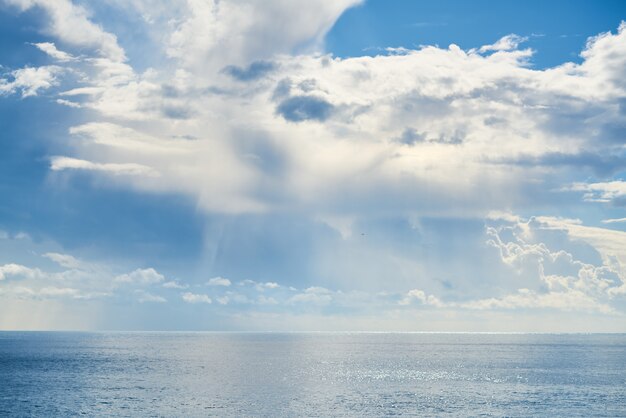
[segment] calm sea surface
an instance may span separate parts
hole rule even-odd
[[[626,335],[508,335],[476,334],[320,334],[142,333],[94,333],[0,332],[0,415],[7,416],[242,416],[489,416],[626,416]]]

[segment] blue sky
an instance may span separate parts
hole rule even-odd
[[[584,48],[587,38],[618,26],[623,18],[626,7],[620,0],[594,2],[582,0],[571,1],[559,0],[547,2],[538,0],[522,2],[509,0],[498,2],[483,0],[469,2],[457,1],[379,1],[370,1],[359,7],[355,7],[345,12],[327,36],[327,49],[340,56],[359,56],[365,54],[376,54],[377,48],[396,47],[416,48],[422,45],[438,45],[444,47],[453,43],[465,49],[480,47],[504,36],[513,33],[529,38],[526,45],[537,50],[532,59],[533,67],[542,68],[558,65],[568,61],[580,62],[579,53]]]
[[[150,0],[88,2],[84,1],[6,0],[0,2],[0,229],[0,329],[157,329],[451,331],[625,331],[626,287],[626,110],[626,31],[624,2],[504,2],[314,1],[310,2],[180,1],[164,4]]]

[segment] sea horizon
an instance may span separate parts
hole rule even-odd
[[[76,414],[130,416],[406,416],[624,416],[626,412],[626,334],[612,334],[357,333],[265,332],[37,332],[1,331],[0,336],[0,373],[6,381],[0,388],[0,415],[64,416]]]

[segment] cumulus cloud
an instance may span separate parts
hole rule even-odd
[[[309,303],[317,305],[325,305],[330,303],[333,299],[332,292],[328,289],[321,287],[317,286],[308,287],[304,292],[296,294],[289,299],[288,303],[294,304],[303,303]]]
[[[231,286],[231,281],[228,279],[220,277],[217,277],[210,279],[207,283],[208,286],[222,286],[227,287]]]
[[[165,288],[172,289],[185,289],[189,287],[187,284],[183,284],[177,281],[170,281],[163,283],[163,285],[161,285]]]
[[[27,67],[10,72],[11,79],[0,78],[0,95],[8,95],[20,91],[22,98],[33,96],[37,96],[40,90],[46,90],[58,84],[56,76],[61,70],[58,66],[43,66],[41,67]]]
[[[528,38],[524,37],[514,34],[510,34],[503,37],[496,42],[492,44],[483,46],[478,49],[478,52],[483,53],[491,51],[509,51],[517,49],[520,44],[528,40]]]
[[[119,275],[115,277],[114,281],[120,283],[130,283],[142,285],[146,285],[157,284],[164,281],[165,277],[152,268],[148,268],[146,269],[137,269],[130,273],[126,274]]]
[[[38,8],[45,11],[49,17],[49,25],[45,31],[68,44],[80,47],[92,47],[104,56],[116,61],[126,60],[124,50],[118,45],[116,36],[105,31],[100,26],[95,24],[90,20],[88,11],[83,6],[77,5],[68,0],[2,0],[7,4],[16,6],[23,10]],[[45,45],[42,49],[46,52],[52,49]]]
[[[236,0],[228,2],[208,1],[190,1],[176,6],[182,13],[179,23],[169,37],[167,52],[170,57],[178,58],[186,67],[197,70],[218,69],[223,68],[225,64],[238,65],[247,65],[253,62],[264,60],[276,54],[293,52],[298,48],[318,49],[323,37],[338,17],[349,7],[360,2],[356,0],[335,0],[293,1],[274,0],[261,3],[247,0]]]
[[[184,301],[188,303],[196,304],[197,303],[202,303],[211,304],[212,302],[211,298],[208,295],[204,294],[195,294],[190,292],[186,292],[181,295],[181,296]]]
[[[57,41],[35,44],[59,65],[10,71],[0,82],[0,93],[33,96],[58,84],[63,88],[54,98],[59,105],[74,107],[86,117],[71,128],[61,156],[50,158],[53,177],[83,172],[137,191],[191,196],[208,216],[228,214],[291,216],[323,224],[338,232],[349,251],[328,254],[332,271],[341,255],[366,254],[381,266],[383,257],[407,280],[382,296],[309,280],[303,291],[273,282],[249,281],[232,293],[230,280],[217,277],[209,281],[217,304],[243,304],[269,310],[285,307],[350,307],[460,309],[581,309],[609,314],[624,291],[624,233],[559,218],[538,217],[527,220],[502,212],[563,205],[563,191],[582,193],[584,201],[620,203],[624,197],[622,180],[612,178],[624,168],[623,136],[626,54],[626,25],[589,39],[581,55],[583,61],[540,70],[529,67],[533,51],[519,48],[525,38],[510,34],[490,45],[463,51],[459,46],[383,50],[376,56],[340,58],[323,53],[322,38],[339,15],[358,1],[179,1],[163,4],[139,0],[122,7],[139,9],[147,26],[136,30],[162,32],[147,53],[153,63],[169,63],[158,68],[135,68],[113,35],[92,22],[88,8],[65,0],[5,0],[24,9],[39,7],[50,17],[47,32]],[[428,236],[418,220],[428,217],[488,219],[487,237],[477,247],[476,254],[493,257],[510,280],[497,281],[485,274],[464,287],[472,296],[458,290],[463,283],[452,274],[427,274]],[[371,219],[417,219],[411,226],[411,253],[393,249],[381,255],[367,235],[352,232]],[[120,283],[159,284],[168,289],[184,289],[188,285],[168,280],[151,268],[124,274],[110,274],[117,292]],[[35,277],[37,270],[13,264],[2,266],[0,278]],[[181,293],[182,302],[212,303],[208,294]],[[47,254],[50,259],[69,269],[73,260]],[[435,244],[447,250],[455,245],[451,240]],[[384,274],[367,271],[366,275],[380,281]],[[315,254],[334,251],[318,245]],[[359,275],[347,275],[343,285]]]
[[[626,278],[626,260],[624,256],[626,248],[626,233],[602,228],[583,226],[580,221],[548,217],[538,217],[525,221],[517,221],[508,226],[502,226],[498,229],[490,227],[487,232],[491,237],[487,243],[499,250],[502,261],[514,268],[518,276],[524,279],[523,283],[532,284],[534,289],[520,288],[516,293],[463,303],[461,307],[476,309],[499,308],[551,308],[567,310],[586,310],[613,314],[615,310],[609,303],[613,296],[624,293]],[[537,240],[542,236],[554,231],[565,235],[560,238],[574,248],[581,242],[587,245],[586,252],[580,253],[592,261],[594,253],[599,255],[601,261],[594,263],[582,260],[566,250],[560,249],[553,250],[545,243]],[[507,241],[500,237],[504,234],[511,236]]]
[[[414,302],[418,302],[425,305],[429,305],[437,307],[441,307],[445,305],[437,298],[433,295],[427,295],[423,290],[417,289],[413,289],[406,293],[404,298],[400,300],[399,305],[409,305]]]
[[[4,280],[10,278],[35,278],[41,276],[42,274],[41,270],[37,269],[30,268],[22,265],[13,263],[8,264],[0,265],[0,280]]]
[[[80,64],[91,77],[80,87],[66,90],[63,96],[81,95],[80,106],[98,111],[102,120],[75,126],[70,132],[80,143],[65,156],[52,159],[52,170],[82,170],[113,177],[122,174],[133,178],[123,184],[143,191],[190,194],[207,212],[254,213],[281,210],[308,211],[312,217],[336,218],[394,212],[453,215],[456,207],[479,215],[491,210],[554,201],[564,179],[582,170],[607,173],[607,157],[615,171],[623,160],[608,129],[622,119],[618,105],[621,88],[618,65],[600,66],[597,62],[623,56],[624,29],[589,40],[581,64],[569,64],[544,70],[535,70],[525,67],[531,52],[517,49],[522,38],[509,35],[490,47],[493,54],[450,48],[426,47],[397,54],[339,59],[321,54],[276,55],[274,49],[245,63],[217,54],[216,78],[210,80],[187,62],[182,50],[202,48],[184,34],[205,20],[218,18],[210,13],[238,15],[240,8],[257,7],[244,3],[190,5],[189,16],[175,31],[176,48],[169,44],[171,55],[186,68],[149,70],[138,74],[129,64],[98,58]]]
[[[267,282],[263,284],[264,287],[270,289],[276,289],[280,287],[280,285],[278,283],[274,282]]]
[[[115,275],[113,271],[118,271],[119,267],[110,263],[102,264],[97,262],[80,260],[70,255],[58,252],[48,251],[39,256],[33,252],[30,262],[35,265],[39,264],[43,259],[51,260],[58,265],[61,269],[48,270],[43,268],[14,263],[0,265],[0,297],[3,301],[0,306],[12,306],[11,302],[17,299],[22,300],[42,301],[56,299],[62,299],[69,303],[70,300],[102,300],[107,299],[128,300],[129,295],[141,303],[161,303],[167,301],[164,297],[140,287],[162,284],[166,278],[153,268],[137,269],[129,273]],[[6,238],[14,241],[18,238]],[[164,287],[169,287],[166,282]]]

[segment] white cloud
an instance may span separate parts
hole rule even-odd
[[[263,295],[259,295],[259,297],[257,299],[257,303],[260,305],[277,305],[280,303],[273,297],[267,297]]]
[[[571,220],[549,217],[536,217],[526,221],[511,222],[511,226],[502,226],[498,229],[489,227],[487,233],[491,236],[488,243],[499,250],[502,261],[515,268],[525,283],[532,285],[535,289],[521,288],[515,293],[461,303],[460,307],[475,309],[504,308],[552,308],[566,310],[584,310],[605,313],[617,312],[609,303],[615,295],[626,293],[626,265],[624,257],[626,249],[626,233],[602,228],[584,226],[577,220]],[[546,243],[537,241],[541,236],[550,231],[558,232],[565,235],[560,240],[574,247],[581,241],[589,246],[591,256],[595,252],[601,256],[601,264],[594,264],[580,260],[570,252],[563,250],[551,250]],[[504,233],[512,237],[506,241],[500,239]]]
[[[82,6],[74,4],[69,0],[4,0],[4,3],[16,6],[23,10],[27,10],[37,6],[46,12],[50,20],[46,31],[65,43],[79,47],[88,47],[96,49],[100,54],[113,60],[120,61],[126,60],[124,50],[118,45],[116,36],[105,31],[100,26],[95,24],[90,20],[88,11]]]
[[[626,218],[617,218],[615,219],[606,219],[601,221],[601,222],[606,224],[617,223],[622,223],[626,222]]]
[[[339,232],[346,245],[374,258],[363,269],[387,259],[395,274],[416,279],[403,287],[393,279],[383,285],[395,288],[382,296],[350,289],[351,274],[343,287],[327,282],[291,293],[275,282],[247,282],[239,295],[221,288],[216,304],[236,303],[278,310],[283,306],[366,307],[411,311],[410,306],[428,305],[445,309],[549,309],[611,312],[626,289],[624,279],[626,246],[623,232],[585,226],[580,222],[548,217],[526,221],[509,212],[542,206],[559,208],[564,183],[590,201],[614,202],[626,195],[622,180],[609,179],[623,158],[616,140],[623,124],[624,70],[626,63],[626,27],[589,39],[580,64],[570,63],[547,69],[529,68],[532,50],[517,50],[524,38],[510,34],[493,44],[466,51],[456,46],[390,50],[377,56],[339,58],[323,54],[322,37],[339,15],[357,1],[190,1],[165,4],[146,0],[115,1],[119,7],[139,10],[151,35],[156,47],[143,49],[152,64],[167,61],[162,67],[138,70],[126,57],[115,36],[92,22],[88,9],[65,0],[7,0],[23,8],[40,7],[51,17],[48,33],[79,60],[48,42],[35,45],[58,61],[59,67],[24,68],[10,73],[0,84],[0,94],[21,93],[25,98],[61,83],[63,92],[53,98],[61,105],[84,109],[88,121],[70,128],[71,141],[64,144],[65,156],[52,157],[50,169],[62,177],[81,170],[99,174],[98,179],[144,192],[182,194],[193,197],[201,210],[211,213],[268,213],[319,220]],[[478,275],[467,283],[471,297],[446,288],[447,277],[436,284],[423,259],[413,259],[392,249],[386,253],[374,252],[369,235],[357,233],[355,227],[369,219],[426,216],[488,218],[488,222],[508,224],[488,228],[489,248],[479,248],[500,260],[497,267],[510,274],[502,282]],[[92,278],[114,277],[113,290],[94,283],[94,291],[124,291],[115,283],[160,284],[165,288],[183,289],[189,286],[168,280],[151,268],[117,276],[101,268]],[[85,271],[51,274],[15,264],[0,265],[0,279],[19,277],[29,280],[63,280],[81,292],[92,291],[75,284],[89,275]],[[181,293],[184,302],[212,303],[208,294]],[[429,253],[428,234],[412,254]],[[343,253],[314,248],[329,253],[331,270]],[[229,287],[230,279],[213,278],[207,284]],[[45,285],[38,282],[28,288],[35,295]],[[602,178],[572,185],[572,178]],[[589,254],[581,256],[572,249],[581,244]],[[541,238],[553,232],[560,242]],[[380,282],[383,273],[366,272]],[[73,261],[55,256],[69,268]],[[479,279],[495,286],[480,286]]]
[[[164,297],[157,295],[152,294],[148,292],[142,291],[141,290],[137,292],[138,296],[138,301],[141,303],[166,303],[167,301]]]
[[[558,309],[568,311],[578,310],[589,311],[595,311],[606,314],[615,314],[615,310],[606,304],[600,303],[588,294],[578,290],[573,290],[566,292],[557,292],[539,293],[525,289],[519,289],[517,293],[507,295],[501,298],[490,298],[473,301],[461,304],[463,308],[483,310],[484,309],[517,309],[521,308],[528,309],[547,308]]]
[[[123,274],[115,277],[114,281],[120,283],[132,283],[136,284],[145,285],[157,284],[164,281],[165,277],[152,268],[148,268],[146,269],[137,269],[132,272],[127,274]]]
[[[152,168],[144,165],[133,163],[99,163],[68,157],[53,157],[51,160],[51,170],[55,171],[70,170],[81,170],[101,172],[115,175],[136,176],[158,177],[159,174]]]
[[[424,305],[428,305],[438,307],[443,307],[444,305],[438,298],[433,295],[428,295],[423,291],[419,289],[413,289],[408,292],[405,296],[399,303],[401,305],[409,305],[416,301]]]
[[[52,169],[72,168],[97,171],[105,175],[133,174],[125,186],[148,192],[183,193],[192,196],[207,212],[240,212],[305,211],[317,219],[351,220],[374,213],[404,212],[453,216],[460,213],[481,216],[492,210],[509,210],[511,202],[520,207],[555,200],[544,190],[562,187],[559,181],[578,165],[590,170],[604,170],[603,154],[614,152],[606,130],[620,121],[618,101],[621,87],[618,66],[600,67],[596,61],[626,55],[621,46],[626,35],[621,26],[617,34],[608,34],[587,44],[584,62],[539,71],[525,67],[530,52],[516,49],[521,38],[510,36],[496,43],[498,52],[485,56],[453,46],[446,48],[426,47],[401,54],[339,59],[323,55],[264,55],[256,67],[216,54],[216,69],[235,64],[237,69],[208,78],[209,69],[197,74],[193,68],[157,69],[136,73],[130,65],[101,59],[84,62],[93,76],[65,94],[85,94],[81,106],[100,112],[96,121],[73,127],[71,134],[80,139],[71,154],[53,163]],[[184,34],[220,31],[216,28],[194,29],[202,22],[230,13],[256,6],[245,3],[190,5],[176,32],[180,35],[175,56],[186,66],[184,56],[200,60],[203,54],[185,55],[181,51],[203,48],[213,52],[214,34],[189,38]],[[349,223],[334,222],[345,237],[349,237]],[[603,118],[591,117],[603,108]],[[324,33],[323,25],[313,32]],[[595,158],[586,158],[593,149]]]
[[[216,278],[211,278],[207,283],[208,286],[222,286],[227,287],[231,286],[231,281],[228,279],[220,277],[214,277]]]
[[[42,255],[51,260],[61,266],[64,267],[73,269],[81,267],[81,261],[70,255],[50,252]]]
[[[0,280],[4,280],[8,278],[35,278],[40,276],[43,274],[40,269],[35,269],[24,266],[19,264],[10,263],[8,264],[0,265]]]
[[[274,282],[267,282],[263,284],[264,287],[270,289],[275,289],[280,287],[280,285],[278,283]]]
[[[163,283],[163,285],[161,285],[165,288],[174,289],[185,289],[189,287],[187,284],[182,284],[177,281],[170,281]]]
[[[57,98],[56,103],[73,108],[81,108],[82,106],[78,103],[62,99],[58,99]]]
[[[288,303],[292,304],[303,303],[309,303],[317,305],[326,305],[330,303],[333,299],[332,292],[328,289],[321,287],[317,286],[313,286],[306,289],[303,293],[299,293],[289,298]]]
[[[294,1],[276,0],[260,2],[245,0],[238,0],[227,2],[188,0],[183,8],[185,14],[170,35],[167,50],[168,55],[178,59],[187,67],[200,72],[219,70],[227,64],[243,65],[256,60],[271,58],[275,54],[293,52],[297,48],[308,44],[310,48],[317,49],[322,42],[322,38],[341,14],[349,7],[358,3],[358,0],[330,0]]]
[[[37,96],[39,91],[48,89],[58,84],[56,76],[61,70],[58,66],[43,66],[41,67],[27,67],[10,72],[12,80],[10,81],[6,79],[0,78],[0,95],[6,95],[13,94],[20,90],[22,98],[33,96]]]
[[[44,42],[40,43],[33,43],[33,45],[56,60],[63,62],[71,61],[75,59],[72,55],[65,52],[57,49],[54,43],[50,42]]]
[[[565,188],[566,191],[571,191],[584,192],[583,200],[590,202],[610,202],[616,199],[626,197],[626,182],[619,180],[609,182],[587,183],[575,183],[569,187]]]
[[[30,239],[30,237],[27,233],[23,232],[17,232],[19,233],[15,234],[14,238],[18,240]]]
[[[190,292],[186,292],[181,295],[183,300],[188,303],[202,303],[211,304],[212,302],[211,298],[208,295],[204,294],[195,294]]]
[[[229,303],[230,299],[228,296],[221,296],[223,297],[218,297],[216,298],[217,302],[221,305],[226,305]]]
[[[620,263],[622,267],[626,268],[626,232],[603,228],[582,225],[580,221],[553,217],[536,217],[535,220],[540,223],[542,228],[550,230],[558,230],[566,232],[571,239],[581,241],[593,246],[602,257],[605,264],[610,264],[616,261]]]
[[[509,51],[517,49],[520,44],[528,40],[528,37],[522,37],[518,35],[514,34],[510,34],[503,37],[493,44],[481,46],[478,50],[478,52],[483,53],[491,51]]]
[[[46,287],[44,287],[38,291],[38,295],[43,296],[57,297],[62,296],[77,297],[80,293],[78,289],[70,288]]]

